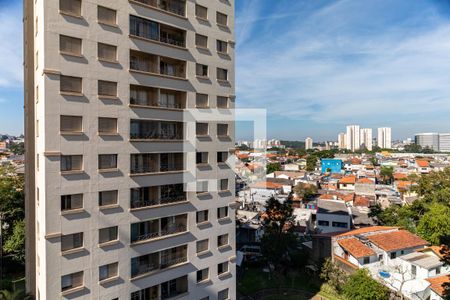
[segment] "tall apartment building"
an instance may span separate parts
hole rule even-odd
[[[358,125],[348,125],[346,129],[346,149],[353,151],[359,150],[361,145],[360,140],[360,126]]]
[[[450,133],[440,133],[439,136],[439,151],[442,152],[450,152]]]
[[[383,149],[391,149],[392,147],[392,131],[390,127],[381,127],[383,128],[378,128],[377,141],[377,146]]]
[[[415,135],[415,143],[423,148],[427,147],[433,149],[431,150],[439,151],[439,134],[437,133],[419,133]]]
[[[305,140],[305,148],[306,150],[311,149],[313,149],[313,139],[309,137],[308,136]]]
[[[341,149],[346,149],[346,133],[339,133],[338,136],[338,148]]]
[[[133,299],[235,299],[235,260],[234,173],[227,161],[234,142],[234,0],[26,0],[24,4],[25,52],[25,96],[27,172],[26,182],[27,230],[27,289],[36,295],[36,299]]]
[[[364,128],[360,129],[360,138],[361,146],[370,151],[372,150],[373,143],[372,138],[372,129],[370,128]]]

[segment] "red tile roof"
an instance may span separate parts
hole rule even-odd
[[[407,174],[403,173],[394,173],[393,176],[395,180],[404,179],[405,179],[409,176]]]
[[[366,236],[370,241],[380,248],[386,251],[390,251],[403,249],[421,246],[424,246],[428,244],[428,242],[413,234],[405,230],[399,230],[397,231],[383,233],[372,235]]]
[[[444,284],[446,283],[450,283],[450,275],[444,275],[436,277],[430,278],[425,279],[431,284],[430,287],[434,292],[443,297],[444,295]]]
[[[342,258],[336,255],[334,255],[334,258],[343,263],[349,266],[354,269],[358,269],[358,266],[357,266]]]
[[[275,189],[280,189],[284,186],[281,184],[272,182],[268,182],[262,181],[263,182],[258,182],[251,185],[252,188],[258,188]]]
[[[369,207],[370,205],[370,199],[366,197],[362,196],[356,195],[353,204],[355,206],[360,206]]]
[[[341,246],[346,250],[353,256],[358,259],[359,258],[375,255],[375,252],[370,248],[366,245],[361,242],[357,239],[352,237],[353,238],[348,238],[339,240],[338,243]]]
[[[353,230],[347,232],[339,235],[339,237],[349,236],[367,233],[381,231],[385,231],[399,228],[397,227],[379,226],[373,226],[369,227],[366,227]]]
[[[429,166],[429,162],[426,160],[416,160],[417,165],[422,168],[430,167]]]
[[[356,181],[356,177],[354,176],[348,176],[341,178],[339,181],[339,183],[348,184],[354,184]]]
[[[359,180],[358,178],[357,183],[366,184],[375,184],[373,180],[366,178],[362,178],[360,179]]]

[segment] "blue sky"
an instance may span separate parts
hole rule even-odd
[[[270,138],[299,139],[309,136],[319,139],[335,139],[337,134],[345,129],[345,125],[355,123],[365,127],[391,126],[395,138],[406,138],[420,131],[433,131],[450,132],[450,0],[343,0],[339,1],[311,0],[236,0],[236,38],[237,106],[248,108],[266,108],[268,112],[268,134]],[[15,134],[21,133],[23,129],[22,62],[22,14],[21,1],[10,1],[0,0],[0,38],[3,42],[0,48],[0,131]],[[237,138],[248,138],[247,131],[243,129]]]

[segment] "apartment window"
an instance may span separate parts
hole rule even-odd
[[[218,25],[227,26],[227,15],[219,12],[217,12],[216,15],[216,21]]]
[[[390,254],[390,258],[393,259],[395,259],[397,255],[396,256],[396,252],[391,252]]]
[[[84,271],[69,274],[61,277],[61,291],[65,291],[73,289],[79,287],[83,286],[83,277]]]
[[[196,93],[196,108],[207,108],[209,107],[208,102],[209,104],[208,98],[209,98],[207,94]]]
[[[201,210],[203,211],[198,211],[196,214],[196,220],[197,224],[208,222],[208,217],[209,211],[207,210]]]
[[[99,170],[112,169],[116,169],[117,167],[117,154],[103,154],[98,156],[98,168]]]
[[[171,298],[176,296],[187,292],[188,290],[188,283],[187,276],[183,276],[166,282],[165,282],[161,284],[161,298],[162,300]]]
[[[199,164],[207,164],[208,162],[208,152],[197,152],[196,155],[196,163]]]
[[[116,46],[102,43],[98,43],[98,59],[101,60],[112,62],[116,62],[117,60],[117,48]]]
[[[217,162],[220,163],[225,163],[228,158],[228,152],[217,152]]]
[[[349,227],[347,225],[347,223],[343,222],[332,222],[332,227],[345,228]]]
[[[220,275],[228,272],[228,262],[225,262],[218,264],[218,275]]]
[[[318,224],[319,226],[323,226],[328,227],[329,225],[329,221],[326,221],[318,220]]]
[[[228,234],[226,234],[218,236],[217,243],[217,244],[219,248],[228,245]]]
[[[198,300],[210,300],[209,296],[205,296],[207,297],[204,297]]]
[[[196,33],[195,41],[195,45],[198,47],[204,48],[208,48],[208,37],[203,35],[197,34]]]
[[[209,278],[209,268],[204,268],[206,269],[198,270],[197,273],[197,283],[199,283],[205,281]]]
[[[227,47],[228,43],[226,41],[218,40],[217,41],[216,45],[217,49],[217,52],[222,53],[227,53],[228,51]]]
[[[81,16],[81,0],[60,0],[60,8],[59,8],[61,13],[69,14],[75,16]]]
[[[228,136],[228,124],[217,124],[217,135],[220,136]]]
[[[204,239],[196,242],[196,253],[201,253],[205,252],[209,250],[209,241],[208,239]]]
[[[101,244],[109,242],[118,240],[118,227],[116,226],[112,227],[111,227],[100,229],[99,232],[99,244]]]
[[[62,195],[61,198],[61,211],[68,211],[76,209],[80,209],[83,208],[83,194],[73,194],[71,195]]]
[[[98,95],[102,97],[117,97],[117,82],[104,81],[100,80],[98,82]]]
[[[220,179],[219,184],[220,184],[219,189],[220,187],[220,191],[225,191],[229,190],[229,188],[228,179]]]
[[[155,286],[150,287],[131,293],[130,299],[133,300],[156,300],[160,299],[159,296],[159,286],[157,285]]]
[[[69,171],[81,171],[82,169],[83,158],[82,155],[62,155],[61,158],[60,167],[62,172]]]
[[[118,263],[116,262],[117,263],[113,263],[105,265],[99,267],[99,281],[101,281],[112,278],[116,277],[118,274]]]
[[[363,262],[363,264],[369,264],[370,262],[370,257],[364,257]]]
[[[196,4],[195,11],[195,12],[196,17],[203,19],[208,19],[207,13],[208,9],[206,7]]]
[[[223,290],[222,290],[218,292],[218,300],[225,300],[229,299],[229,290],[228,288]]]
[[[81,232],[82,233],[78,233],[66,235],[62,235],[61,240],[61,250],[62,252],[66,251],[83,247],[83,233]]]
[[[59,38],[60,42],[60,49],[59,49],[61,53],[66,54],[78,56],[82,56],[82,39],[62,35],[61,34]]]
[[[118,191],[116,190],[113,190],[109,191],[100,191],[99,194],[99,204],[100,208],[102,206],[116,205],[118,201]]]
[[[221,207],[217,208],[217,218],[220,219],[227,218],[228,216],[228,207],[224,206],[226,207]]]
[[[206,65],[200,64],[196,64],[196,75],[202,77],[208,77],[208,66]]]
[[[197,181],[196,186],[197,184],[197,194],[206,193],[208,192],[208,181],[206,180],[202,180],[204,181]]]
[[[415,265],[411,265],[411,270],[412,278],[416,278],[417,272],[417,267]]]
[[[116,134],[117,132],[117,121],[119,121],[115,118],[110,118],[100,117],[98,120],[98,132],[101,134]]]
[[[72,133],[81,133],[82,131],[82,117],[80,116],[61,116],[60,119],[60,132],[65,133],[67,132]]]
[[[435,274],[436,272],[436,275],[440,275],[441,271],[441,267],[438,267],[434,270],[436,270]]]
[[[115,10],[101,6],[98,6],[98,22],[103,24],[115,26],[117,23],[117,14],[116,10]]]
[[[196,135],[199,136],[204,136],[208,135],[208,123],[196,123]]]
[[[217,97],[217,107],[220,108],[229,108],[229,104],[228,97],[218,96]]]
[[[217,68],[217,79],[223,81],[228,81],[228,70],[221,68]]]
[[[82,78],[62,75],[60,77],[60,90],[61,92],[72,93],[78,93],[78,94],[82,93]]]

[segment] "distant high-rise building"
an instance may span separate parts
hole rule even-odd
[[[359,150],[360,148],[360,126],[358,125],[349,125],[348,127],[347,125],[346,142],[346,149],[353,151]]]
[[[313,147],[313,139],[309,137],[308,136],[305,140],[305,148],[306,150],[314,148]]]
[[[444,134],[439,134],[439,151],[442,152],[450,152],[450,133],[442,133]]]
[[[372,150],[372,129],[370,128],[362,128],[360,131],[360,138],[361,146],[370,151]]]
[[[378,128],[378,135],[377,142],[377,146],[383,149],[391,149],[392,147],[392,131],[390,127],[381,127],[383,128]]]
[[[423,148],[428,147],[436,151],[440,150],[439,149],[439,134],[437,133],[420,133],[415,135],[415,143]]]
[[[345,149],[346,147],[346,133],[339,133],[338,138],[338,148],[341,149]]]

